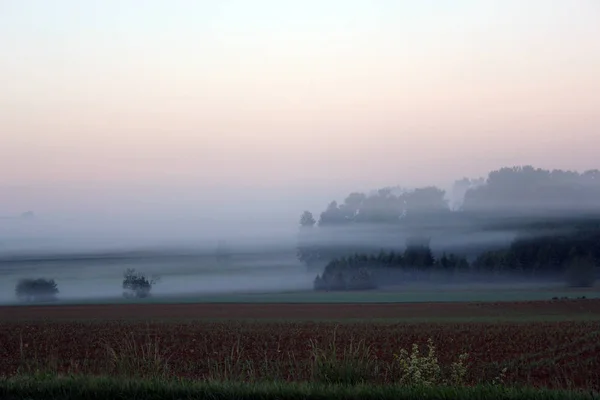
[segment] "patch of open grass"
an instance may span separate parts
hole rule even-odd
[[[125,302],[121,296],[91,299],[60,299],[49,306],[64,305],[109,304],[142,304],[237,303],[264,303],[277,304],[294,303],[298,304],[325,303],[337,304],[358,303],[383,303],[476,302],[548,301],[555,297],[560,298],[564,297],[575,298],[584,295],[589,299],[595,299],[600,298],[598,287],[581,289],[572,289],[561,286],[551,286],[543,288],[487,288],[483,287],[469,290],[464,289],[442,288],[438,290],[425,288],[404,288],[392,290],[379,290],[343,292],[316,292],[312,290],[277,292],[194,294],[194,293],[174,295],[156,294],[146,299],[131,299]],[[44,306],[48,303],[36,303],[35,306]]]
[[[524,388],[506,388],[498,386],[456,387],[409,387],[394,385],[381,386],[369,385],[347,385],[315,383],[305,384],[284,382],[272,383],[268,382],[254,383],[224,382],[196,382],[180,380],[135,380],[120,378],[96,377],[57,377],[43,376],[41,377],[19,377],[7,379],[0,379],[0,398],[7,400],[67,400],[132,399],[159,400],[168,399],[234,399],[239,400],[250,399],[254,400],[287,399],[365,399],[392,400],[409,399],[459,399],[540,400],[544,399],[561,400],[590,400],[595,398],[593,394],[573,391],[555,391]]]

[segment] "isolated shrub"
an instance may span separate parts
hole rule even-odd
[[[135,269],[127,269],[124,275],[124,279],[122,285],[124,290],[123,295],[126,298],[144,298],[149,296],[153,285],[158,281],[154,278],[148,278],[144,275],[135,271]]]
[[[437,357],[435,347],[432,339],[429,339],[427,345],[427,354],[421,354],[418,344],[414,343],[410,354],[404,349],[401,350],[399,355],[393,355],[400,368],[401,374],[401,383],[408,386],[425,386],[446,385],[461,386],[465,384],[465,379],[467,371],[467,367],[466,362],[468,358],[468,354],[464,353],[459,356],[458,360],[452,363],[448,371],[443,371]]]
[[[39,279],[21,279],[17,284],[15,290],[16,295],[19,300],[28,302],[35,301],[52,301],[56,300],[56,296],[59,292],[56,282],[52,279],[37,278]]]
[[[393,355],[400,366],[402,374],[401,383],[407,385],[419,385],[430,386],[439,384],[441,380],[441,370],[431,338],[428,342],[428,353],[425,355],[421,355],[418,344],[413,344],[411,353],[404,349],[401,350],[399,355]]]
[[[594,261],[591,257],[576,257],[571,260],[567,266],[567,282],[570,287],[593,287],[595,282],[596,268]]]

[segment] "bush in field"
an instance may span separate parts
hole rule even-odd
[[[56,282],[52,279],[37,278],[39,279],[21,279],[17,284],[15,290],[16,295],[19,300],[28,302],[35,301],[52,301],[56,300],[56,296],[59,292]]]
[[[593,287],[595,282],[596,274],[596,267],[594,261],[591,257],[576,257],[571,260],[567,266],[566,270],[567,276],[567,282],[569,286],[576,287]]]
[[[371,346],[366,345],[364,341],[351,342],[349,347],[339,346],[336,342],[336,330],[330,343],[325,346],[320,345],[314,340],[310,341],[312,357],[312,379],[319,382],[334,384],[359,384],[373,381],[386,370],[398,378],[401,385],[406,386],[448,386],[459,387],[467,384],[468,358],[468,353],[460,354],[456,360],[448,364],[441,364],[438,359],[436,349],[431,338],[427,341],[427,352],[421,352],[418,344],[414,343],[410,352],[404,349],[400,350],[399,354],[394,354],[394,363],[386,367],[378,363],[377,358],[371,350]],[[501,370],[499,375],[490,381],[492,385],[503,384],[505,375],[507,371],[506,368]]]
[[[410,355],[407,350],[402,349],[399,354],[394,354],[397,365],[400,369],[400,384],[408,386],[434,386],[447,385],[455,387],[465,386],[468,369],[467,361],[469,355],[465,353],[459,355],[457,360],[453,362],[448,366],[442,366],[439,362],[433,340],[430,338],[427,343],[427,352],[422,354],[417,343],[413,343]],[[507,369],[505,368],[500,371],[499,375],[491,380],[490,384],[495,385],[503,384]]]
[[[127,269],[124,275],[124,279],[122,285],[124,290],[123,295],[126,298],[144,298],[150,296],[150,292],[154,284],[158,282],[156,278],[148,278],[144,275],[135,271],[135,269]]]
[[[464,384],[465,377],[467,370],[465,363],[468,357],[467,353],[459,355],[459,359],[450,366],[450,375],[449,379],[443,380],[442,370],[437,357],[435,348],[432,339],[428,339],[428,352],[422,355],[416,343],[412,345],[412,349],[410,355],[406,349],[401,350],[399,355],[394,355],[396,361],[400,367],[401,373],[401,384],[411,386],[430,386],[444,384],[449,384],[459,386]]]

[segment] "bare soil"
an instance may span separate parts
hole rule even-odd
[[[580,300],[562,300],[546,301],[482,303],[434,303],[330,304],[297,304],[247,303],[151,304],[58,305],[14,306],[0,306],[0,321],[53,320],[81,320],[152,319],[156,320],[177,319],[250,319],[319,320],[368,319],[441,318],[521,317],[567,316],[572,317],[579,316],[600,317],[600,299],[584,299]]]

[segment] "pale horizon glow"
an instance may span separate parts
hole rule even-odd
[[[600,140],[600,3],[594,0],[547,1],[487,0],[424,1],[364,0],[283,1],[269,0],[177,1],[95,0],[2,0],[0,8],[0,187],[61,187],[67,185],[100,185],[117,188],[129,185],[186,185],[201,188],[222,187],[264,188],[302,192],[302,188],[335,187],[334,193],[393,185],[447,185],[463,176],[476,177],[503,166],[531,164],[542,168],[597,169]]]

